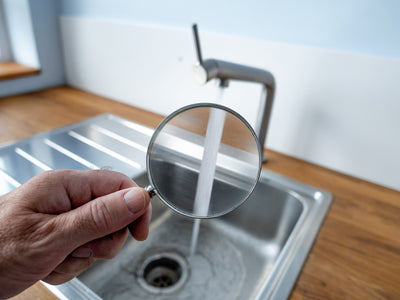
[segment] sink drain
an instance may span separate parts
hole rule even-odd
[[[140,286],[146,290],[154,294],[165,294],[174,292],[181,288],[186,281],[189,274],[187,261],[182,255],[174,251],[162,250],[158,250],[146,256],[137,269],[137,276]]]

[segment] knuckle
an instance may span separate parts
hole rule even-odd
[[[95,200],[91,202],[90,210],[90,214],[93,222],[96,228],[101,231],[106,231],[113,227],[114,222],[113,221],[114,219],[112,214],[109,208],[104,201],[99,200]]]

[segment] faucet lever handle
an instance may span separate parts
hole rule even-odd
[[[199,36],[198,31],[197,24],[193,24],[192,29],[193,29],[193,33],[194,37],[196,50],[197,54],[198,61],[201,66],[203,63],[202,55],[201,52]]]

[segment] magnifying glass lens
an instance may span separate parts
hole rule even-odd
[[[205,103],[187,106],[171,114],[158,126],[150,142],[147,154],[147,168],[150,182],[156,194],[170,207],[183,215],[195,218],[208,218],[220,216],[235,209],[247,199],[253,190],[260,176],[262,158],[260,146],[255,132],[245,119],[231,109],[215,104]]]

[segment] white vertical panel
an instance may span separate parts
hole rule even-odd
[[[350,53],[336,52],[322,49],[200,32],[204,58],[217,58],[267,69],[274,74],[278,85],[266,147],[348,174],[400,190],[400,141],[398,132],[400,128],[400,91],[397,86],[400,75],[400,60]],[[202,87],[197,85],[191,75],[191,68],[196,59],[190,28],[183,29],[78,17],[61,17],[62,36],[68,83],[72,85],[101,95],[160,113],[165,115],[182,106],[194,102],[215,101],[216,87],[212,82]],[[232,82],[225,94],[226,102],[254,124],[260,91],[259,86]]]

